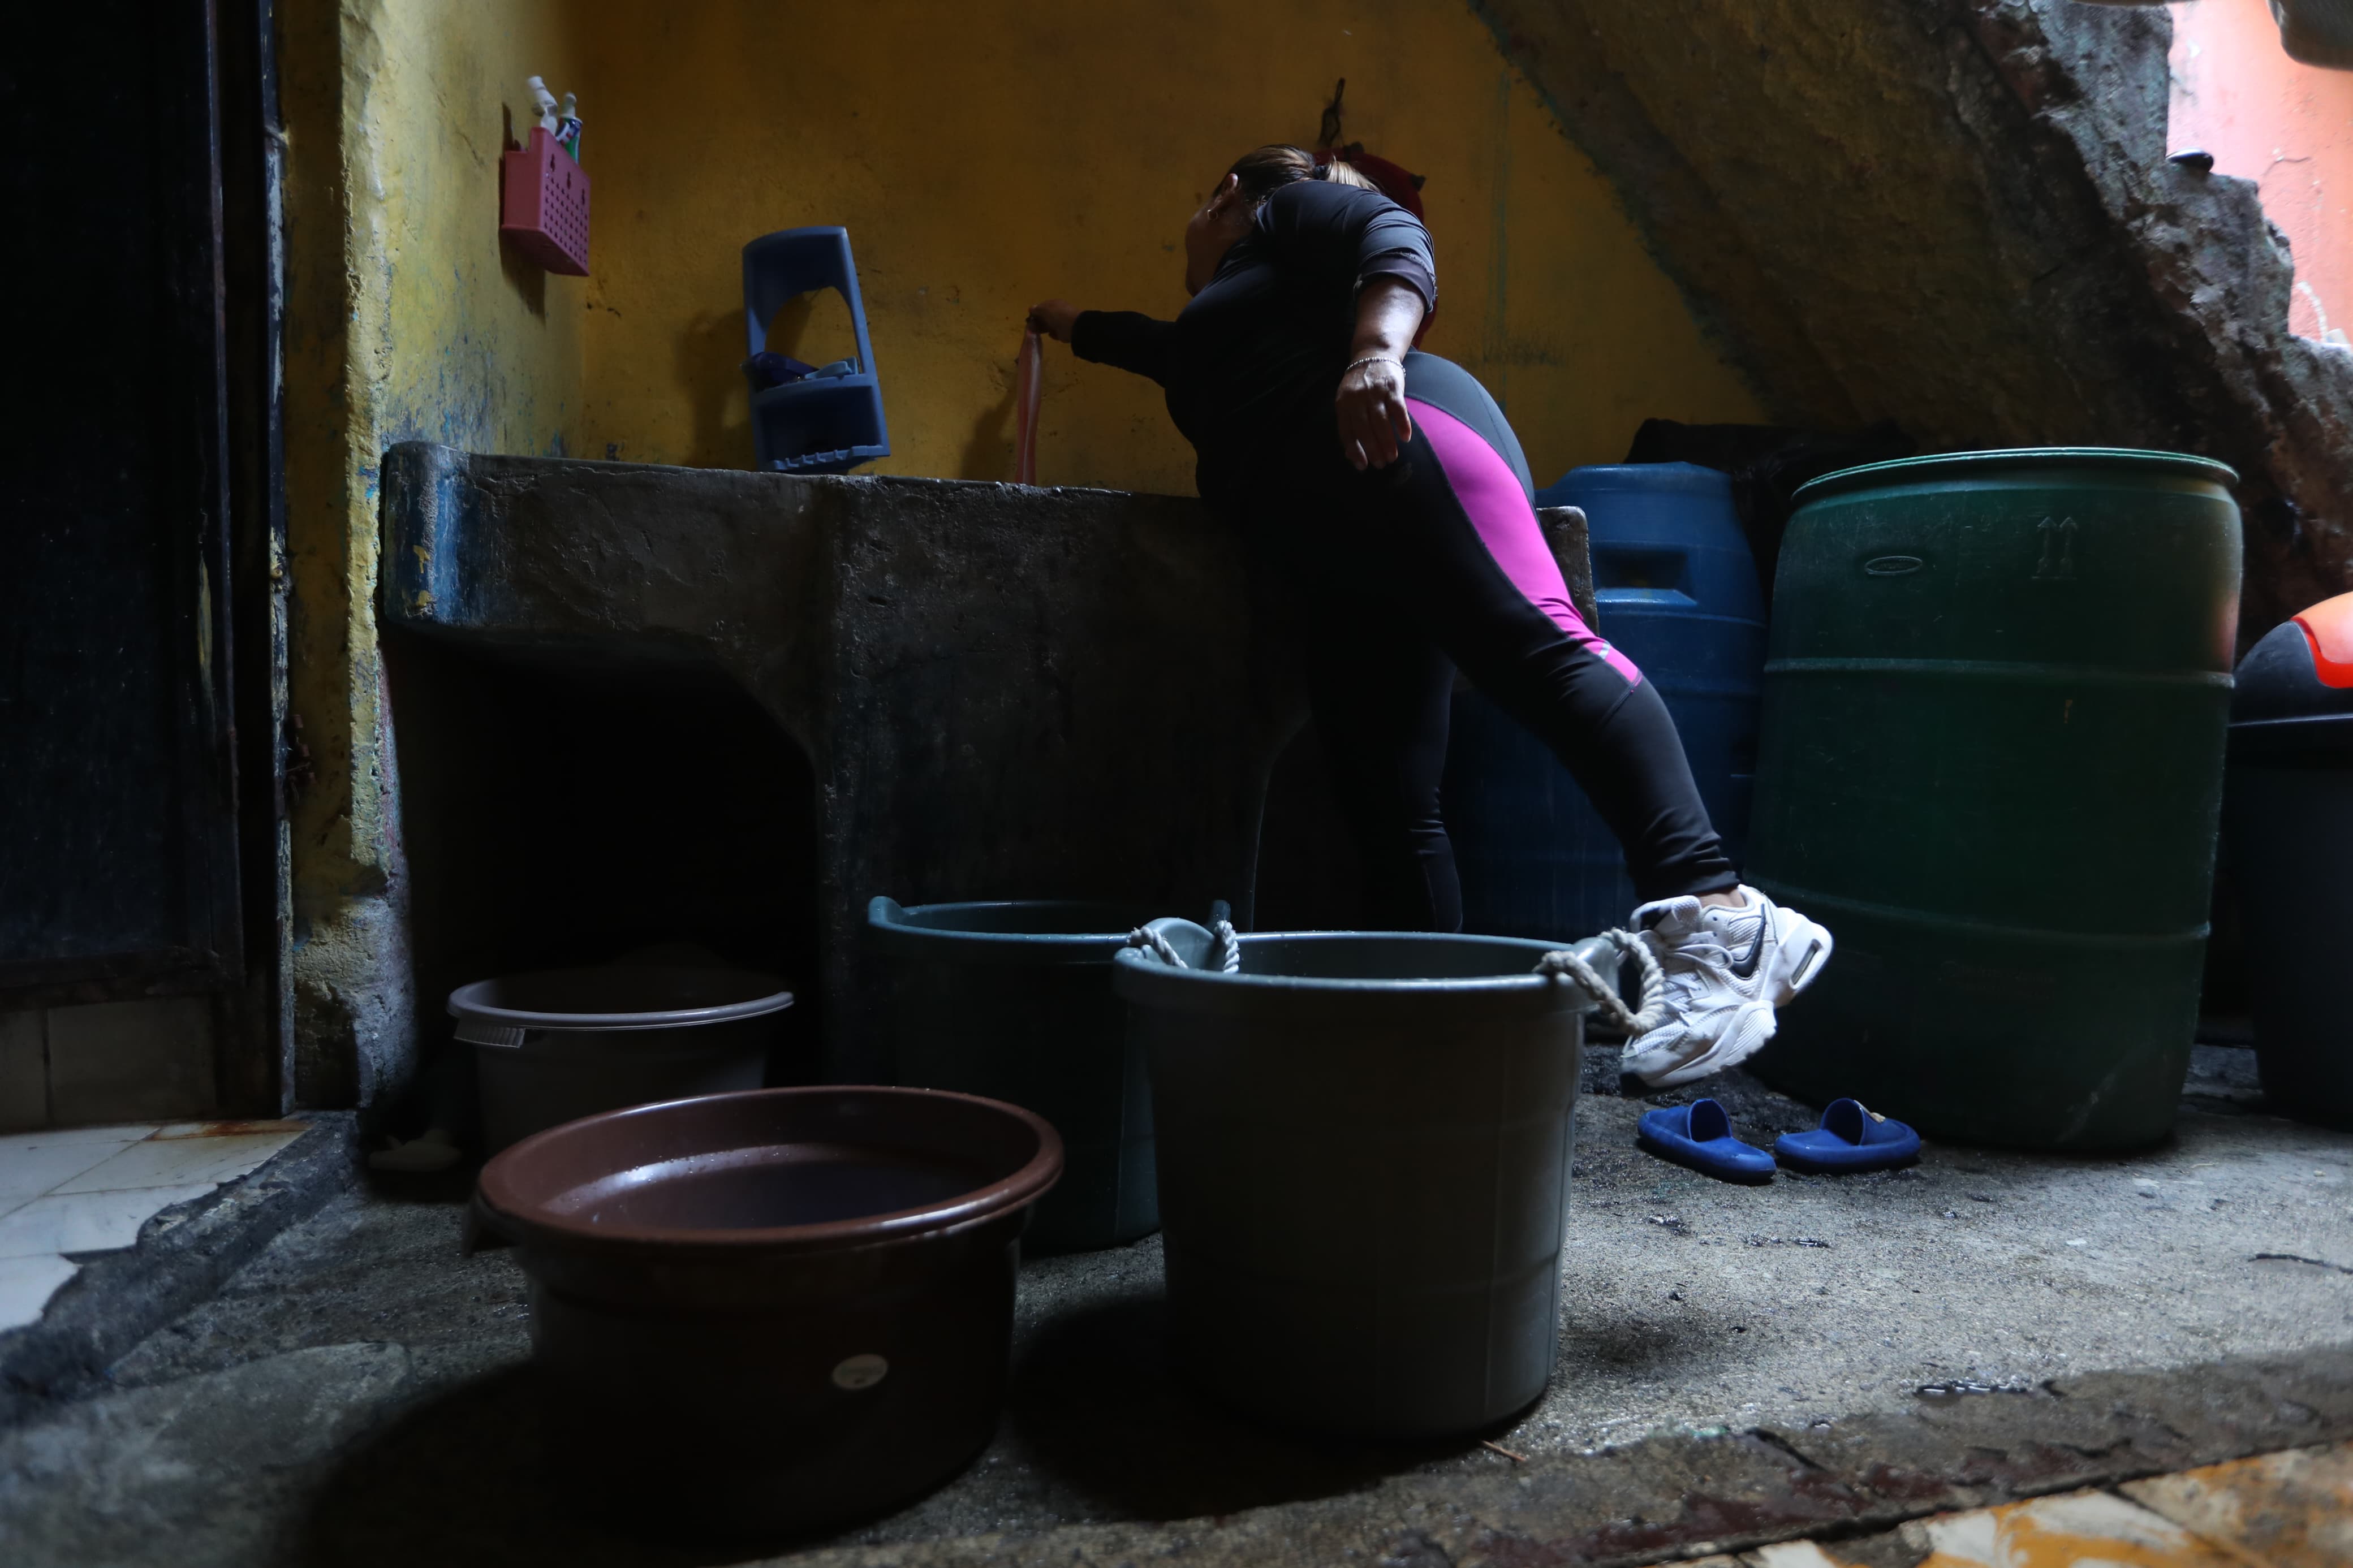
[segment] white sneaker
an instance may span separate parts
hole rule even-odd
[[[1627,1044],[1621,1067],[1656,1089],[1694,1081],[1746,1059],[1770,1040],[1776,1031],[1775,1007],[1787,1004],[1815,979],[1832,953],[1833,940],[1827,929],[1744,885],[1738,890],[1746,901],[1739,907],[1706,906],[1694,895],[1642,904],[1632,917],[1664,971],[1669,1017],[1664,1023]]]

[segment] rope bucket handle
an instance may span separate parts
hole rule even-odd
[[[1208,927],[1217,942],[1212,952],[1218,962],[1214,966],[1222,973],[1231,973],[1240,972],[1241,956],[1238,934],[1230,921],[1230,904],[1220,899],[1212,902]],[[1150,951],[1166,965],[1183,970],[1190,967],[1165,935],[1147,927],[1138,927],[1127,935],[1126,946]]]
[[[1600,1012],[1632,1038],[1662,1026],[1667,1016],[1663,971],[1649,944],[1639,933],[1620,928],[1600,932],[1600,936],[1635,961],[1640,975],[1640,1008],[1628,1008],[1612,977],[1605,976],[1572,950],[1562,949],[1544,954],[1533,973],[1549,977],[1569,979],[1592,997]],[[1241,954],[1238,935],[1229,919],[1230,906],[1219,900],[1211,905],[1209,928],[1217,942],[1212,951],[1218,970],[1229,973],[1240,972]],[[1162,932],[1140,926],[1128,934],[1125,945],[1151,952],[1164,963],[1181,970],[1191,967]]]
[[[1641,976],[1639,1010],[1628,1008],[1613,978],[1605,976],[1572,950],[1558,950],[1544,954],[1534,972],[1549,977],[1568,978],[1593,998],[1600,1014],[1624,1030],[1630,1039],[1656,1028],[1666,1021],[1667,1008],[1663,971],[1650,945],[1639,933],[1620,928],[1603,931],[1599,935],[1635,960]]]

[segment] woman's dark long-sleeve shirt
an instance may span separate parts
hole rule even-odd
[[[1428,231],[1409,213],[1376,193],[1328,182],[1303,181],[1278,189],[1261,207],[1251,230],[1229,251],[1210,282],[1172,322],[1127,312],[1082,311],[1073,327],[1072,345],[1077,356],[1145,374],[1163,385],[1171,416],[1197,450],[1201,493],[1208,498],[1303,441],[1336,442],[1334,395],[1354,344],[1358,291],[1374,277],[1391,277],[1417,290],[1428,310],[1436,303],[1434,260]]]

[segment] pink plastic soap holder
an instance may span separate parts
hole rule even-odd
[[[590,180],[578,164],[544,128],[533,127],[525,148],[505,153],[502,163],[501,237],[550,273],[582,277],[588,274]]]

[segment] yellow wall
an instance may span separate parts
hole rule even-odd
[[[345,0],[280,7],[282,106],[288,127],[287,463],[289,566],[293,577],[289,698],[317,775],[291,802],[299,1092],[311,1104],[364,1098],[406,1051],[409,1003],[398,950],[399,867],[388,727],[375,620],[380,454],[394,442],[420,437],[505,453],[563,451],[577,416],[582,351],[579,284],[506,261],[498,244],[498,161],[508,112],[528,128],[526,75],[543,73],[561,92],[575,71],[577,27],[560,24],[558,0],[487,5],[475,0]]]
[[[1424,196],[1440,255],[1441,311],[1425,347],[1461,361],[1504,402],[1542,483],[1574,463],[1617,459],[1642,416],[1755,420],[1758,407],[1701,335],[1600,177],[1553,122],[1467,5],[1388,0],[1177,0],[1153,5],[1066,0],[1000,5],[882,0],[854,6],[729,0],[657,7],[628,0],[588,0],[575,11],[586,50],[586,163],[596,183],[582,450],[652,462],[749,467],[739,248],[758,233],[806,224],[844,224],[855,247],[894,449],[873,471],[986,479],[1011,477],[1011,377],[1026,306],[1043,296],[1171,315],[1184,303],[1178,243],[1185,219],[1233,155],[1264,140],[1311,141],[1335,78],[1348,78],[1346,136],[1430,177]],[[1050,351],[1039,463],[1043,482],[1190,492],[1190,458],[1149,384]]]

